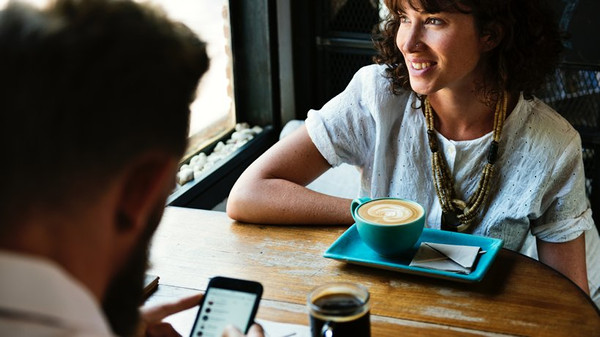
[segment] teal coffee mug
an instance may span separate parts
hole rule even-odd
[[[396,256],[401,254],[416,244],[423,230],[426,217],[426,213],[423,207],[419,204],[413,201],[402,199],[389,197],[372,199],[367,197],[359,198],[353,200],[351,206],[351,213],[355,221],[358,232],[362,240],[373,250],[384,256]]]

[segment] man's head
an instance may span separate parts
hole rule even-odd
[[[58,1],[56,5],[41,11],[21,6],[11,6],[0,15],[0,151],[3,158],[0,173],[3,179],[0,203],[0,223],[7,224],[6,217],[21,217],[28,207],[51,206],[68,206],[73,199],[91,198],[120,170],[138,155],[150,151],[160,151],[179,157],[186,145],[190,103],[195,93],[198,81],[208,64],[204,46],[186,27],[171,22],[161,14],[128,1],[71,0]]]
[[[199,79],[209,66],[204,44],[185,26],[172,22],[159,12],[126,0],[59,0],[50,7],[40,10],[22,5],[9,5],[0,15],[0,154],[3,159],[0,168],[0,248],[46,257],[56,261],[91,290],[103,303],[112,325],[121,333],[131,328],[141,293],[141,284],[147,260],[147,248],[162,214],[166,197],[173,186],[176,166],[186,146],[190,104],[193,99]],[[115,315],[114,307],[124,309]],[[120,322],[115,317],[125,319],[126,323]]]

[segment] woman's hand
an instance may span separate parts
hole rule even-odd
[[[141,326],[138,336],[157,337],[182,337],[169,323],[163,322],[165,318],[176,313],[189,309],[199,304],[203,296],[201,293],[190,297],[184,298],[179,301],[141,310]]]

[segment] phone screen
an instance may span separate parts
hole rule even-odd
[[[224,328],[229,324],[233,325],[243,332],[247,328],[258,294],[235,290],[213,287],[209,287],[205,295],[202,307],[201,307],[194,327],[191,336],[206,337],[221,337]]]

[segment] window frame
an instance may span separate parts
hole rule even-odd
[[[229,0],[229,9],[231,36],[231,49],[233,62],[234,96],[236,111],[236,123],[247,123],[251,126],[257,125],[263,127],[263,132],[221,161],[199,179],[186,183],[169,196],[166,204],[173,206],[206,209],[212,209],[229,195],[232,186],[244,170],[262,153],[276,142],[282,126],[279,69],[276,0],[263,0],[245,1]],[[232,130],[200,151],[209,154],[219,141],[226,141],[235,130]]]

